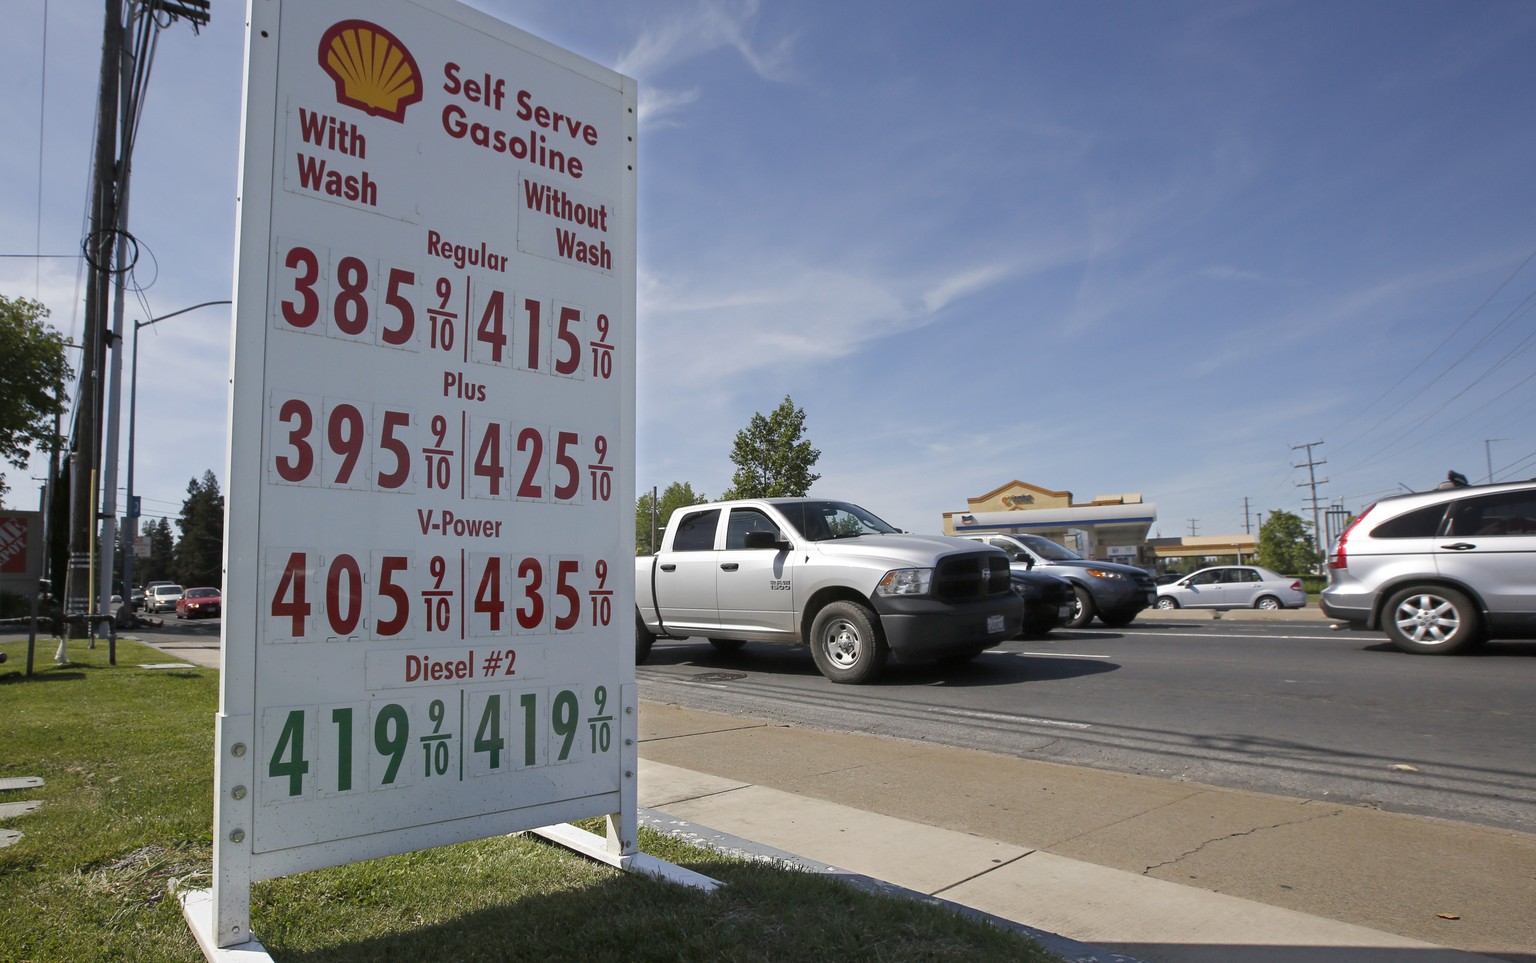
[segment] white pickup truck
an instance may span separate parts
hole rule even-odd
[[[957,538],[904,534],[855,504],[815,498],[778,498],[710,503],[678,509],[670,519],[658,555],[636,558],[636,659],[643,663],[655,638],[705,637],[720,650],[735,650],[751,639],[809,644],[818,669],[834,683],[868,683],[877,677],[890,656],[902,661],[965,660],[1021,632],[1024,602],[1010,587],[1009,558],[999,550]]]

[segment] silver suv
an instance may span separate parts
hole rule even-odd
[[[1449,654],[1464,651],[1491,638],[1536,638],[1536,481],[1508,484],[1443,487],[1434,491],[1389,497],[1367,508],[1341,534],[1328,561],[1330,582],[1320,595],[1320,607],[1326,616],[1349,623],[1350,628],[1382,629],[1399,649],[1410,653]]]

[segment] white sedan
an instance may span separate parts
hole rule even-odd
[[[1306,607],[1307,596],[1301,581],[1258,566],[1240,565],[1205,568],[1170,583],[1157,586],[1156,608],[1164,610],[1182,608],[1255,608],[1268,610]]]

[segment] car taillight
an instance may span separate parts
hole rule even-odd
[[[1334,551],[1328,562],[1328,568],[1333,569],[1347,569],[1347,561],[1346,542],[1353,529],[1360,524],[1374,507],[1374,505],[1368,507],[1349,523],[1341,533],[1334,547]]]
[[[1290,590],[1299,592],[1303,590],[1303,586],[1301,580],[1296,580],[1290,585]]]

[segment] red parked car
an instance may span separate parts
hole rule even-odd
[[[185,591],[176,604],[176,611],[178,619],[190,619],[204,617],[220,617],[222,608],[222,600],[221,591],[216,588],[193,588]]]

